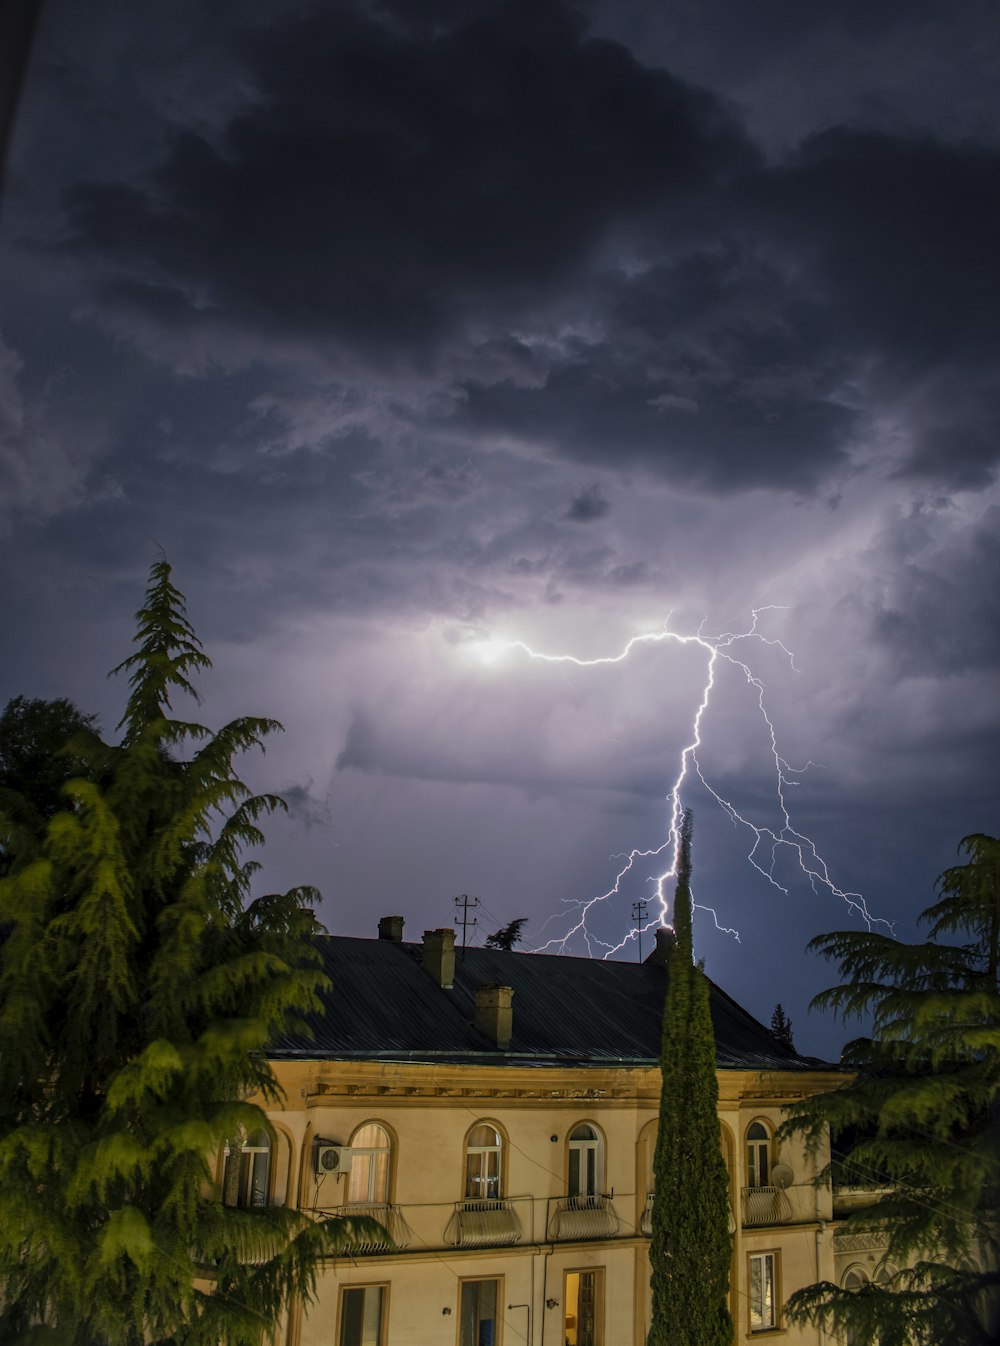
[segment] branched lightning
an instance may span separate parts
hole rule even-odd
[[[707,635],[703,624],[691,635],[664,629],[631,637],[619,653],[587,659],[570,654],[549,654],[534,649],[522,640],[494,640],[480,643],[479,654],[491,663],[505,651],[518,651],[534,661],[585,668],[623,663],[638,645],[666,643],[697,646],[706,653],[705,678],[692,722],[691,738],[681,751],[677,773],[666,796],[668,820],[665,839],[657,847],[638,849],[611,858],[622,863],[609,890],[588,899],[564,899],[564,905],[576,914],[569,930],[536,946],[534,952],[565,951],[572,940],[581,938],[590,954],[609,958],[648,930],[668,924],[668,901],[664,886],[676,876],[684,784],[694,774],[737,829],[746,829],[751,839],[747,860],[767,881],[784,894],[788,891],[775,877],[778,854],[789,849],[815,893],[822,889],[843,900],[867,925],[892,925],[871,914],[861,893],[843,890],[834,883],[827,865],[811,839],[794,826],[786,795],[800,783],[797,779],[815,763],[793,768],[780,752],[774,725],[767,707],[764,683],[734,649],[742,642],[755,642],[778,649],[797,672],[793,655],[782,642],[759,631],[760,614],[776,608],[776,604],[753,609],[748,630]],[[780,824],[776,828],[754,824],[707,780],[698,758],[704,724],[722,664],[732,667],[751,689],[769,738]],[[646,877],[654,893],[652,918],[644,925],[631,929],[616,945],[599,939],[587,925],[594,908],[619,896],[624,880],[646,861],[662,860],[666,867]],[[720,924],[716,911],[697,902],[695,906],[710,913],[718,930],[739,940],[738,930]],[[554,914],[544,923],[541,934],[557,918]]]

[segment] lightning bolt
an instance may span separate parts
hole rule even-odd
[[[796,673],[793,653],[780,641],[759,630],[761,613],[783,609],[774,604],[753,609],[747,630],[706,635],[703,622],[694,633],[685,634],[669,630],[669,615],[662,630],[632,636],[619,653],[587,659],[570,654],[551,654],[536,650],[521,640],[491,640],[474,643],[482,661],[493,664],[505,651],[517,651],[534,661],[582,669],[623,663],[639,645],[667,643],[698,646],[705,653],[705,675],[689,741],[681,750],[677,772],[667,795],[667,834],[660,845],[647,849],[635,849],[613,858],[622,863],[609,890],[588,899],[564,899],[564,904],[575,911],[572,926],[562,934],[536,946],[533,952],[566,952],[570,942],[581,938],[591,956],[612,957],[640,935],[668,923],[668,900],[664,887],[677,875],[683,788],[695,775],[736,828],[746,829],[750,843],[746,859],[771,885],[787,896],[788,890],[774,874],[781,852],[790,852],[815,893],[824,890],[841,900],[871,928],[875,923],[891,928],[893,924],[871,914],[862,894],[838,888],[814,842],[794,826],[787,796],[811,765],[792,767],[779,750],[776,732],[767,706],[765,685],[742,655],[741,643],[758,643],[779,650]],[[733,669],[749,688],[768,735],[780,824],[776,827],[759,826],[740,813],[735,804],[719,792],[705,776],[698,758],[703,729],[719,674],[726,667]],[[663,869],[646,876],[653,889],[654,916],[644,925],[632,929],[615,945],[597,937],[587,925],[593,909],[620,896],[623,881],[646,862],[662,861]],[[697,902],[693,904],[711,915],[718,930],[739,940],[739,931],[721,924],[715,910]],[[543,925],[540,934],[558,917],[554,914]]]

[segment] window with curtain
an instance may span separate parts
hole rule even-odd
[[[356,1204],[389,1204],[389,1190],[391,1147],[389,1135],[380,1125],[370,1123],[362,1126],[354,1134],[350,1142],[352,1151],[347,1201]]]
[[[749,1305],[750,1327],[751,1332],[773,1330],[777,1324],[776,1253],[763,1253],[749,1255]]]
[[[465,1193],[466,1199],[493,1199],[501,1197],[501,1136],[493,1126],[480,1123],[469,1132],[466,1145],[466,1170]]]
[[[603,1327],[600,1303],[602,1284],[602,1269],[566,1272],[564,1282],[564,1340],[567,1346],[603,1346]]]

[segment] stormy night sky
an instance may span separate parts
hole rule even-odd
[[[757,620],[762,637],[725,646],[764,688],[794,828],[814,841],[836,889],[855,891],[905,939],[963,834],[998,831],[1000,523],[1000,16],[990,0],[852,0],[489,2],[79,4],[49,0],[41,16],[8,163],[0,227],[0,696],[69,696],[113,732],[125,689],[104,674],[126,654],[148,567],[163,547],[214,666],[198,716],[210,725],[244,712],[278,717],[287,731],[243,770],[254,787],[284,791],[291,811],[270,825],[260,881],[269,888],[315,883],[330,930],[373,936],[380,914],[402,913],[409,938],[453,920],[455,894],[481,897],[475,938],[525,915],[528,948],[567,932],[583,903],[609,888],[624,854],[664,843],[669,793],[702,696],[710,651],[697,641],[645,643],[618,665],[546,664],[495,644],[507,640],[585,660],[619,653],[635,633],[738,634]],[[846,1032],[805,1012],[835,971],[803,951],[812,935],[860,924],[842,897],[802,875],[788,846],[775,853],[774,884],[747,861],[756,827],[782,828],[770,732],[745,671],[721,659],[683,801],[695,810],[695,901],[697,946],[711,977],[765,1021],[780,999],[803,1050],[836,1056]],[[650,858],[591,916],[598,951],[622,938],[663,863]]]

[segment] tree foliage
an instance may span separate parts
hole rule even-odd
[[[791,1020],[787,1016],[780,1002],[778,1002],[771,1017],[770,1030],[775,1038],[790,1050],[794,1050],[794,1044]]]
[[[5,733],[0,825],[8,871],[0,880],[0,1341],[35,1346],[255,1346],[271,1336],[292,1293],[311,1294],[317,1259],[342,1245],[351,1229],[342,1222],[317,1222],[286,1208],[242,1209],[223,1204],[214,1161],[224,1144],[270,1125],[249,1097],[278,1100],[279,1088],[265,1055],[266,1045],[316,1007],[321,980],[310,937],[316,930],[308,888],[250,898],[256,864],[243,854],[262,840],[259,821],[282,803],[274,796],[254,796],[234,772],[233,759],[277,727],[271,720],[239,718],[217,732],[170,717],[171,696],[193,690],[191,677],[208,666],[164,560],[154,565],[138,622],[137,649],[119,666],[130,682],[120,745],[107,745],[70,703],[13,702],[4,716]],[[52,760],[65,729],[73,746]]]
[[[825,1282],[796,1293],[788,1306],[793,1320],[827,1324],[888,1346],[910,1342],[932,1346],[994,1341],[1000,1290],[1000,962],[1000,839],[977,833],[959,843],[966,860],[940,875],[937,901],[921,914],[930,938],[910,945],[873,932],[839,932],[820,937],[809,946],[838,961],[843,982],[814,1001],[846,1018],[871,1016],[872,1035],[850,1042],[842,1059],[859,1073],[843,1089],[798,1103],[783,1131],[801,1133],[815,1147],[831,1126],[837,1155],[824,1176],[843,1186],[870,1186],[884,1193],[871,1208],[851,1215],[849,1229],[881,1229],[889,1237],[885,1263],[896,1272],[882,1285],[868,1285],[857,1295]]]
[[[682,821],[678,875],[674,905],[674,940],[668,956],[668,986],[664,1012],[661,1060],[662,1088],[654,1167],[655,1184],[650,1251],[653,1316],[647,1346],[730,1346],[732,1326],[727,1304],[730,1258],[728,1176],[721,1152],[715,1043],[710,1013],[708,980],[693,960],[691,877],[691,814],[686,811]]]
[[[517,944],[522,941],[522,928],[527,922],[528,918],[516,918],[505,926],[488,936],[485,941],[485,947],[505,951],[512,951]]]
[[[22,850],[28,838],[40,839],[48,821],[67,806],[62,791],[68,781],[86,769],[84,761],[73,753],[80,737],[94,733],[97,717],[85,715],[66,698],[49,701],[18,696],[10,700],[0,716],[0,876],[6,872],[16,850]]]

